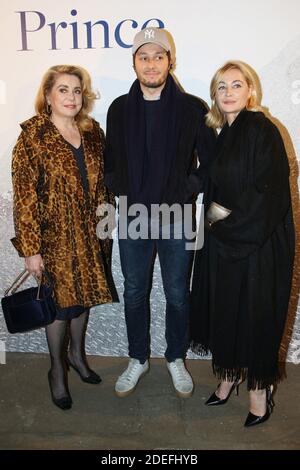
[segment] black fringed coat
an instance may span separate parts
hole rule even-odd
[[[283,142],[278,129],[263,114],[243,110],[229,128],[226,124],[218,137],[216,158],[211,170],[212,194],[211,199],[232,210],[231,214],[224,220],[216,222],[205,235],[205,247],[196,255],[191,296],[191,345],[194,352],[212,351],[213,369],[218,378],[232,380],[238,375],[248,379],[248,389],[262,388],[278,379],[278,353],[285,323],[290,293],[294,253],[294,234],[289,183],[289,166]]]

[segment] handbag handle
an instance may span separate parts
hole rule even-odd
[[[5,290],[4,295],[4,297],[8,296],[11,290],[11,294],[15,293],[17,290],[25,281],[29,276],[30,275],[29,272],[25,269],[18,275],[9,288]],[[16,283],[20,282],[19,283],[19,284]]]
[[[13,282],[9,288],[4,292],[4,297],[8,296],[10,294],[8,293],[14,294],[30,275],[30,274],[25,268],[17,277]],[[39,277],[35,276],[34,277],[37,282],[38,286],[37,296],[37,300],[40,300],[40,294],[42,275],[40,279]],[[49,280],[49,277],[46,271],[44,271],[44,273]]]

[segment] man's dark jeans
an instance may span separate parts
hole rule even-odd
[[[153,257],[156,248],[159,257],[164,291],[166,299],[166,329],[165,336],[167,344],[165,355],[167,361],[171,362],[178,358],[184,358],[186,352],[188,340],[189,294],[190,273],[193,254],[193,250],[186,250],[186,240],[183,234],[182,239],[174,239],[174,225],[170,225],[171,239],[162,239],[160,226],[159,233],[159,239],[119,239],[119,246],[122,272],[125,279],[124,286],[125,315],[129,347],[129,357],[137,359],[143,364],[150,354],[150,338],[149,325],[150,321],[149,302]]]

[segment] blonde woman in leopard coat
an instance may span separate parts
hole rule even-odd
[[[90,369],[85,358],[84,342],[90,306],[117,301],[117,295],[110,271],[111,240],[98,240],[96,232],[97,221],[96,208],[103,203],[114,203],[114,196],[105,189],[103,181],[103,152],[105,143],[104,134],[98,123],[89,116],[96,96],[92,91],[90,77],[82,67],[63,65],[51,67],[44,76],[37,95],[35,116],[21,124],[22,131],[13,150],[12,172],[14,196],[14,218],[16,235],[12,242],[21,257],[25,257],[25,266],[30,273],[39,276],[45,268],[52,281],[57,308],[57,319],[45,328],[51,359],[51,367],[48,377],[52,400],[61,409],[71,409],[72,401],[67,384],[66,369],[71,366],[84,382],[97,384],[101,381],[100,376]],[[70,321],[70,337],[68,353],[64,353],[66,323]]]

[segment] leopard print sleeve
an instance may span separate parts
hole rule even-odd
[[[105,200],[111,205],[115,207],[116,207],[115,195],[110,191],[108,189],[105,185],[103,179],[103,184],[105,191]],[[103,142],[103,153],[104,155],[105,143],[105,136],[104,132],[100,127],[100,135]],[[104,171],[104,159],[103,161],[103,173]]]
[[[97,126],[96,132],[98,135],[100,154],[100,161],[101,175],[99,175],[98,183],[97,188],[97,195],[96,195],[98,206],[107,203],[116,208],[115,195],[107,189],[104,183],[104,159],[103,154],[104,156],[105,142],[105,136],[104,132],[97,122],[96,124]]]
[[[38,179],[38,160],[37,155],[30,139],[26,136],[26,132],[22,131],[13,150],[12,165],[13,199],[13,211],[15,231],[16,236],[11,241],[21,257],[27,257],[40,253],[41,247],[41,240],[40,219],[38,199],[36,188]]]

